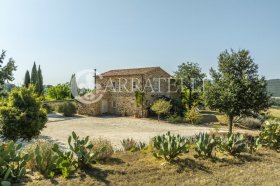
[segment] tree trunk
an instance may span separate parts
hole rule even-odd
[[[191,109],[192,105],[192,88],[190,86],[189,91],[189,109]]]
[[[233,121],[234,117],[232,116],[228,116],[228,120],[229,130],[229,134],[232,134],[233,126]]]
[[[160,119],[160,114],[158,114],[158,123]]]

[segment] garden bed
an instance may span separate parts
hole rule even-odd
[[[230,185],[276,185],[280,184],[279,178],[280,174],[280,153],[270,150],[262,148],[255,155],[245,154],[235,158],[218,154],[216,159],[210,160],[197,159],[193,157],[195,152],[191,150],[186,156],[180,157],[181,158],[172,164],[156,159],[151,153],[135,152],[116,152],[111,159],[106,162],[96,164],[91,168],[82,173],[81,171],[72,176],[67,180],[62,177],[56,177],[51,180],[29,175],[24,182],[28,185],[51,185],[55,184],[64,185],[106,185],[110,184],[115,185],[207,185],[221,185],[225,184]],[[32,177],[37,179],[31,180]]]

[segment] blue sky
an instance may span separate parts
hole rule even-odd
[[[22,84],[25,71],[31,68],[34,61],[42,67],[45,84],[54,84],[68,81],[73,73],[86,69],[97,68],[99,73],[110,69],[153,66],[160,66],[172,74],[182,62],[190,61],[199,63],[205,73],[209,72],[210,67],[216,67],[218,54],[226,49],[232,48],[236,50],[244,48],[249,49],[253,57],[260,68],[260,73],[268,78],[280,78],[280,10],[280,1],[264,0],[195,0],[191,1],[183,0],[98,0],[0,0],[0,49],[7,49],[7,56],[15,59],[18,69],[15,74],[15,84]]]

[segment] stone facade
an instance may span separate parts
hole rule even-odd
[[[98,85],[97,90],[101,90],[105,91],[101,100],[95,103],[90,104],[86,104],[78,103],[78,113],[85,115],[89,115],[96,116],[103,114],[110,114],[126,116],[144,117],[147,116],[148,109],[155,99],[160,96],[164,96],[172,98],[178,97],[178,94],[174,91],[175,87],[170,85],[169,79],[171,76],[166,72],[159,67],[152,67],[150,68],[128,69],[121,70],[117,70],[106,72],[97,77],[96,81]],[[135,91],[144,91],[144,99],[143,103],[137,106],[136,101]]]

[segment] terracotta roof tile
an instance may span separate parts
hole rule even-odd
[[[136,75],[140,75],[145,74],[153,70],[158,69],[162,69],[159,67],[147,67],[145,68],[138,68],[124,69],[120,69],[112,70],[102,73],[101,76],[119,76]]]

